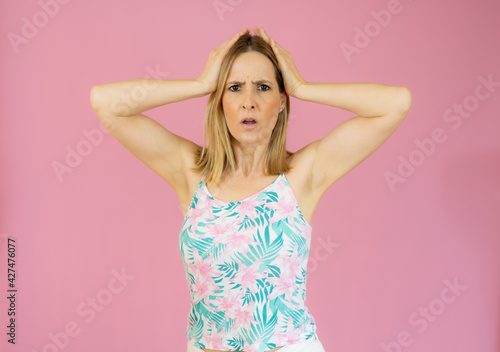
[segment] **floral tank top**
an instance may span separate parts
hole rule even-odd
[[[299,208],[293,192],[285,175],[281,174],[274,182],[262,190],[240,201],[227,202],[216,199],[208,191],[204,176],[198,185],[183,222],[179,238],[179,247],[184,266],[190,294],[191,305],[186,333],[189,341],[199,348],[229,351],[263,352],[281,346],[302,342],[314,336],[316,329],[314,318],[306,306],[306,275],[312,228],[306,221]]]

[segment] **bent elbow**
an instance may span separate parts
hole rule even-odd
[[[112,121],[109,114],[103,108],[101,90],[98,85],[91,87],[90,94],[90,102],[93,109],[95,113],[105,128],[109,131],[111,131]]]
[[[399,108],[402,113],[406,116],[410,109],[412,104],[412,94],[409,88],[405,87],[400,87],[401,93],[399,98],[400,102]]]
[[[100,90],[99,85],[96,85],[92,87],[90,91],[90,101],[92,108],[96,111],[98,110],[100,106],[99,105]]]

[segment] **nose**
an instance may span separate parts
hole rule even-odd
[[[254,109],[255,107],[255,98],[253,93],[251,90],[247,90],[243,95],[242,105],[243,109]]]

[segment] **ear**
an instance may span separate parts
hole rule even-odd
[[[282,108],[284,109],[286,105],[287,97],[285,90],[284,92],[280,94],[280,109]]]

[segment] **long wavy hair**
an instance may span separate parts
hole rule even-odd
[[[246,34],[241,36],[229,50],[222,62],[216,90],[211,93],[206,107],[203,143],[203,147],[195,153],[195,160],[196,166],[192,168],[193,172],[204,172],[206,181],[218,184],[224,170],[229,167],[233,172],[236,166],[229,132],[223,111],[222,100],[225,85],[234,60],[244,52],[255,51],[264,55],[273,63],[277,83],[281,94],[285,91],[283,77],[278,65],[278,61],[270,45],[259,36]],[[285,92],[286,100],[286,107],[279,113],[277,122],[272,132],[266,155],[264,175],[278,175],[292,169],[287,162],[287,157],[294,154],[286,149],[286,139],[290,108],[289,95]]]

